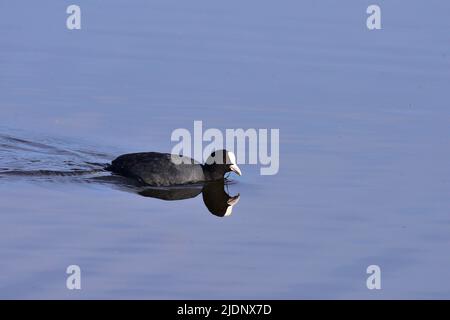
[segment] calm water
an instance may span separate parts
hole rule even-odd
[[[365,24],[367,6],[374,1],[286,1],[280,4],[269,1],[84,1],[77,1],[82,10],[82,31],[70,31],[65,28],[66,8],[72,1],[36,1],[2,1],[0,10],[0,298],[450,298],[450,147],[450,37],[449,2],[442,1],[377,2],[382,8],[382,31],[368,31]],[[280,172],[274,176],[260,176],[258,165],[242,165],[243,174],[225,189],[231,195],[241,194],[231,216],[219,217],[211,214],[200,195],[183,201],[167,201],[141,196],[116,183],[104,181],[96,163],[105,163],[122,153],[138,151],[171,151],[170,133],[177,128],[192,129],[194,120],[203,120],[205,128],[280,128]],[[73,263],[82,268],[82,291],[66,290],[66,268]],[[382,291],[366,289],[366,266],[378,264],[382,271]],[[43,171],[89,172],[85,175],[42,175]],[[23,174],[4,175],[12,169]]]

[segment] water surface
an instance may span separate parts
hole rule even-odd
[[[368,31],[365,25],[367,1],[283,1],[224,1],[77,1],[82,9],[82,31],[69,31],[65,27],[67,1],[1,2],[0,8],[0,298],[367,298],[450,298],[450,180],[449,120],[450,46],[449,3],[442,1],[377,2],[382,8],[382,31]],[[139,151],[171,151],[170,133],[177,128],[193,128],[193,120],[202,120],[206,128],[280,128],[280,172],[274,176],[259,176],[259,165],[242,165],[243,175],[228,186],[230,195],[240,194],[240,200],[229,217],[217,217],[208,211],[201,196],[179,201],[169,201],[143,196],[91,178],[104,175],[94,170],[121,153]],[[67,291],[65,268],[74,263],[82,268],[82,291]],[[366,289],[366,266],[376,264],[382,268],[382,291]],[[92,171],[89,176],[74,174],[42,175],[42,171]],[[1,174],[13,170],[28,173],[17,175]]]

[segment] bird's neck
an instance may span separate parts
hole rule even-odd
[[[219,168],[216,167],[218,166],[205,164],[206,165],[202,165],[202,167],[205,178],[206,181],[210,181],[223,180],[225,172]]]

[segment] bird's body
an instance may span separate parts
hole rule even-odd
[[[114,160],[108,170],[121,175],[137,179],[146,184],[158,186],[177,185],[200,182],[205,180],[202,165],[187,157],[182,157],[183,162],[179,164],[174,163],[171,159],[171,154],[165,153],[147,152],[137,153],[127,154],[120,156]]]
[[[166,153],[150,152],[143,152],[141,153],[134,153],[122,155],[115,159],[106,169],[120,175],[136,179],[144,184],[156,186],[166,186],[190,184],[194,183],[214,181],[223,179],[225,173],[229,171],[233,171],[234,165],[239,175],[241,170],[234,163],[228,164],[225,162],[221,164],[212,163],[203,165],[190,158]],[[228,152],[223,152],[225,159],[229,159]],[[234,154],[230,157],[235,159]]]

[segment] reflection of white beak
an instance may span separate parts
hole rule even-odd
[[[227,202],[228,206],[224,215],[225,216],[230,216],[232,212],[233,206],[237,204],[239,201],[240,195],[238,194],[239,195],[230,198]]]
[[[240,194],[239,194],[235,196],[230,198],[227,202],[228,205],[232,206],[236,205],[239,201],[240,197]]]
[[[240,177],[242,174],[240,168],[236,165],[238,164],[234,164],[230,165],[231,172],[232,171],[239,175]]]

